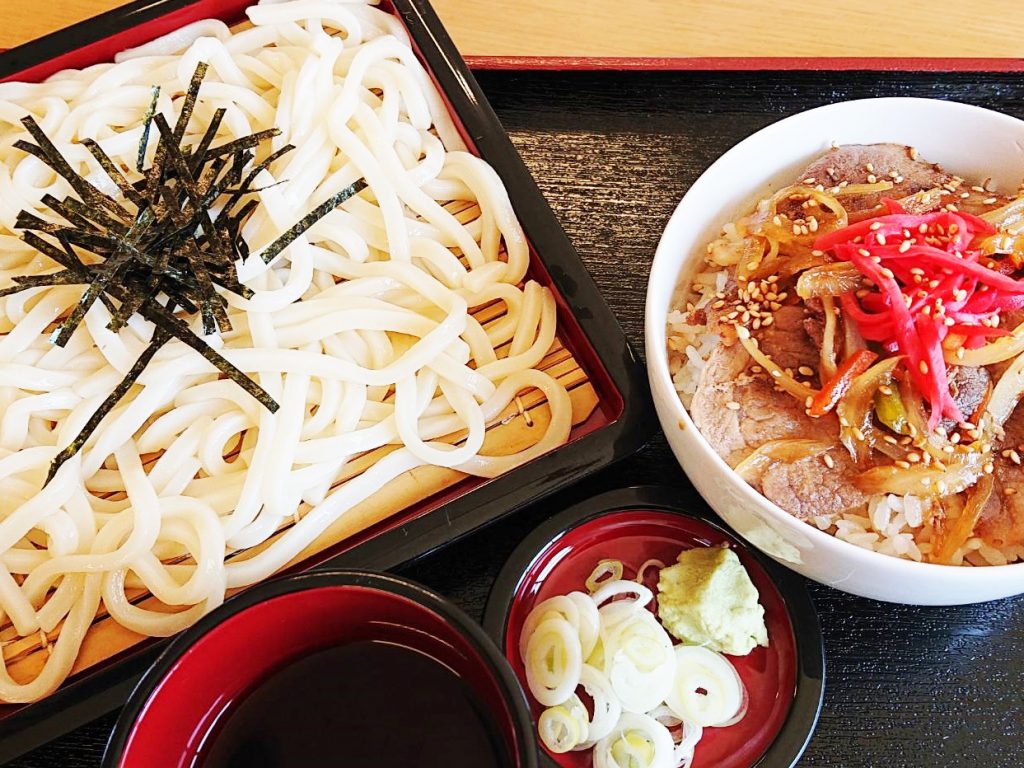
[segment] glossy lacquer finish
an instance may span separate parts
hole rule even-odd
[[[411,649],[438,661],[468,683],[500,729],[511,763],[518,768],[536,767],[536,747],[523,694],[497,648],[476,624],[444,599],[411,582],[386,575],[346,571],[326,571],[273,580],[232,599],[172,642],[135,689],[110,739],[103,763],[106,768],[191,768],[233,704],[289,662],[329,648],[369,641],[385,642]],[[401,729],[403,720],[417,714],[402,710],[402,689],[394,690],[394,728]],[[338,700],[334,706],[357,708],[360,702]],[[304,691],[294,690],[288,696],[302,697]]]
[[[587,373],[599,396],[599,405],[590,418],[573,429],[567,445],[496,479],[468,478],[298,565],[296,571],[322,565],[385,569],[415,560],[638,450],[656,427],[642,366],[610,310],[469,71],[425,0],[386,0],[379,6],[396,14],[408,30],[415,51],[439,89],[469,148],[490,163],[504,182],[531,247],[530,277],[552,288],[558,308],[559,335]],[[141,0],[0,55],[0,80],[39,80],[65,68],[82,67],[111,60],[117,52],[145,42],[198,19],[216,17],[232,23],[240,20],[249,0]],[[75,677],[43,701],[27,706],[0,705],[0,761],[8,760],[121,705],[132,685],[155,657],[161,642],[148,641],[117,660]]]
[[[635,578],[638,566],[653,558],[671,564],[682,549],[726,544],[736,552],[759,592],[769,636],[769,647],[755,649],[746,657],[731,657],[749,693],[749,711],[739,723],[728,728],[706,729],[694,757],[693,768],[789,768],[801,754],[815,724],[821,700],[823,677],[821,638],[813,608],[800,582],[766,561],[709,519],[676,508],[672,493],[663,488],[634,488],[607,494],[582,503],[548,521],[517,548],[499,576],[488,604],[485,627],[500,645],[521,682],[525,685],[525,670],[517,649],[521,628],[532,608],[547,598],[585,588],[583,584],[599,559],[617,559],[625,565],[625,578]],[[592,763],[589,751],[547,756],[548,764],[569,768],[584,768]],[[535,719],[543,709],[531,698],[532,709]],[[653,572],[648,572],[647,584],[653,586]]]

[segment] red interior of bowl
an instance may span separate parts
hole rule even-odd
[[[794,633],[784,601],[766,571],[750,553],[735,540],[698,519],[659,511],[633,510],[603,515],[569,530],[539,553],[521,580],[514,597],[507,624],[504,651],[525,689],[525,670],[518,653],[518,640],[525,618],[536,604],[550,597],[585,588],[584,582],[600,559],[618,559],[626,565],[626,577],[633,577],[636,568],[652,557],[670,564],[682,549],[729,543],[735,550],[757,588],[764,608],[770,646],[756,649],[746,657],[730,657],[749,691],[749,710],[739,723],[727,728],[708,728],[696,749],[692,768],[749,768],[775,740],[791,707],[796,685],[796,653]],[[557,764],[566,768],[583,768],[591,766],[590,750],[550,756]],[[544,709],[528,694],[535,719]]]
[[[190,767],[204,741],[231,705],[272,672],[299,656],[341,644],[369,640],[397,643],[429,655],[451,668],[473,687],[501,726],[511,754],[519,758],[510,709],[501,685],[466,638],[444,617],[415,601],[387,591],[360,586],[327,586],[288,593],[253,605],[232,616],[202,636],[175,663],[150,694],[130,732],[119,764],[120,768]]]

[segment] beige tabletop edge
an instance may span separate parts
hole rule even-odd
[[[470,57],[743,57],[1024,58],[1024,4],[1017,0],[979,0],[973,3],[936,3],[931,0],[889,0],[884,3],[837,1],[817,4],[799,0],[585,0],[434,0],[434,6],[463,54]],[[123,4],[124,0],[61,0],[44,4],[30,0],[0,0],[0,48],[11,47]]]

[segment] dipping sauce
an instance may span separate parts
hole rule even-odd
[[[470,685],[434,658],[398,644],[366,641],[325,649],[282,667],[230,707],[219,727],[210,733],[194,764],[202,768],[308,768],[315,765],[336,765],[354,768],[513,768],[506,743],[496,722]]]

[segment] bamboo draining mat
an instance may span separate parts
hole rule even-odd
[[[300,563],[450,488],[468,477],[452,469],[424,466],[405,472],[365,501],[344,514],[286,567]],[[506,455],[520,451],[536,443],[544,433],[550,418],[550,410],[543,394],[537,390],[524,390],[488,429],[481,454]],[[598,394],[584,371],[557,334],[552,346],[538,367],[553,377],[568,390],[572,405],[574,427],[585,422],[599,405]],[[78,674],[114,657],[149,639],[123,627],[108,617],[101,604],[100,611],[87,634],[71,674]],[[13,680],[26,682],[38,675],[49,652],[49,645],[57,639],[60,627],[47,635],[43,632],[21,638],[6,618],[0,626],[0,646],[7,669]],[[355,477],[398,446],[385,446],[350,460],[340,481]],[[476,308],[473,314],[485,328],[505,315],[505,307],[500,302]],[[445,206],[464,224],[479,216],[479,208],[473,203],[459,202]],[[152,610],[169,610],[145,592],[137,589],[128,593],[133,603]],[[274,537],[260,545],[231,555],[229,559],[247,559],[271,545],[295,521],[289,521]],[[443,439],[452,443],[460,442],[463,434],[453,434]],[[506,356],[509,344],[496,349],[499,358]],[[157,457],[153,455],[146,464],[151,466]],[[309,509],[304,505],[299,514]]]
[[[762,57],[995,58],[1024,59],[1024,35],[1020,34],[1021,8],[1019,0],[984,0],[938,5],[930,0],[872,3],[861,0],[840,0],[815,6],[799,0],[637,0],[625,4],[616,0],[504,0],[495,3],[478,0],[433,0],[433,5],[464,57],[529,57],[582,58],[651,57],[655,58]],[[126,0],[68,0],[41,4],[24,0],[0,0],[0,48],[13,46],[123,4]]]

